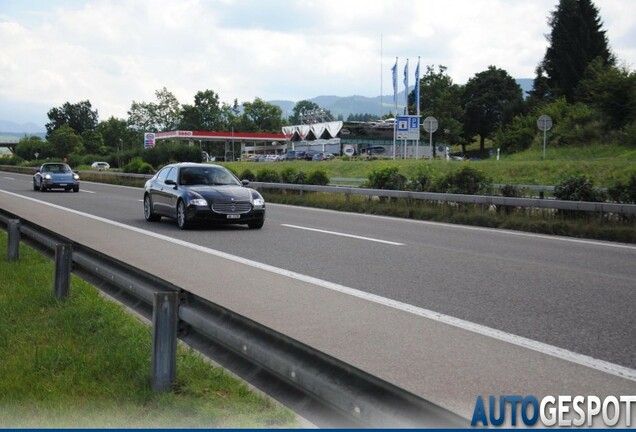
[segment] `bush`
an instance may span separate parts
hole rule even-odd
[[[612,187],[608,188],[608,194],[611,200],[618,203],[636,203],[636,175],[632,175],[628,184],[618,183]]]
[[[564,180],[558,185],[555,188],[555,197],[560,200],[577,201],[600,202],[604,201],[606,197],[604,193],[598,189],[594,188],[591,180],[589,180],[584,176],[573,176]]]
[[[151,174],[155,172],[153,166],[148,163],[144,162],[141,158],[135,157],[128,162],[123,168],[123,171],[128,173]]]
[[[396,190],[405,190],[407,183],[406,177],[398,172],[398,168],[394,166],[391,166],[372,171],[369,175],[367,180],[363,186],[369,188],[375,189]]]
[[[256,177],[254,173],[249,169],[245,169],[240,175],[241,176],[238,176],[241,180],[256,181]]]
[[[486,176],[476,169],[469,166],[465,166],[453,173],[450,173],[438,180],[435,185],[436,192],[473,195],[486,192],[490,189],[490,182]]]
[[[505,197],[518,198],[523,196],[522,191],[521,189],[514,185],[505,185],[500,188],[500,192],[503,197]]]
[[[269,168],[264,168],[257,172],[256,177],[256,181],[260,182],[269,183],[280,183],[281,179],[277,171]]]
[[[292,167],[285,167],[280,174],[282,183],[299,184],[305,184],[307,181],[307,177],[306,173],[302,171],[298,171],[298,170]]]
[[[407,189],[410,190],[420,192],[427,191],[432,183],[430,174],[423,170],[421,170],[415,174],[407,185]]]
[[[324,170],[319,169],[311,172],[307,175],[306,183],[313,185],[320,185],[324,186],[328,185],[330,180],[327,174]]]

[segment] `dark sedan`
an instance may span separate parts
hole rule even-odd
[[[80,185],[78,173],[73,171],[67,163],[44,163],[34,175],[33,178],[33,189],[42,191],[43,192],[50,189],[63,189],[67,191],[73,190],[74,192],[78,192]]]
[[[143,204],[145,220],[153,222],[160,220],[162,216],[175,219],[180,229],[187,229],[195,220],[208,221],[220,224],[245,224],[252,229],[259,229],[263,226],[265,218],[265,203],[263,198],[256,190],[246,187],[249,182],[245,180],[241,182],[227,169],[219,165],[188,163],[179,163],[165,166],[145,184]]]

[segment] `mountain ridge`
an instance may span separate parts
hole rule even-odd
[[[374,114],[380,116],[388,111],[394,111],[393,95],[389,95],[370,97],[355,95],[343,97],[332,95],[321,95],[310,99],[304,99],[317,104],[322,108],[329,111],[336,118],[341,115],[345,119],[351,114]],[[18,123],[0,119],[0,135],[5,134],[9,134],[13,136],[35,135],[46,134],[45,126],[40,126],[32,122],[24,123]],[[269,103],[280,107],[283,113],[284,118],[288,118],[292,115],[293,109],[298,101],[284,100],[270,100]],[[532,89],[533,79],[526,79],[515,79],[521,88],[525,99],[528,92]],[[404,90],[397,94],[398,106],[398,112],[403,112],[404,106]]]

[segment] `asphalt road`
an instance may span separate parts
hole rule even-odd
[[[516,232],[343,213],[298,207],[268,204],[266,225],[260,230],[249,230],[243,226],[214,228],[200,227],[182,233],[173,221],[164,219],[159,223],[148,223],[143,219],[141,189],[122,187],[83,182],[80,193],[49,192],[43,193],[31,190],[30,176],[2,172],[0,176],[0,189],[24,195],[162,234],[235,255],[374,294],[624,366],[636,369],[636,246],[630,245],[527,234]]]

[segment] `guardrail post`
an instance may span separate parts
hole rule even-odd
[[[8,261],[17,261],[19,258],[20,232],[20,219],[10,219],[7,224],[8,238]]]
[[[154,293],[153,306],[153,318],[152,369],[152,387],[154,391],[159,392],[169,391],[174,383],[176,378],[177,327],[178,323],[178,293],[163,292]]]
[[[55,256],[55,270],[54,293],[57,298],[61,300],[65,300],[68,297],[70,289],[70,279],[72,264],[72,247],[68,244],[56,245]]]

